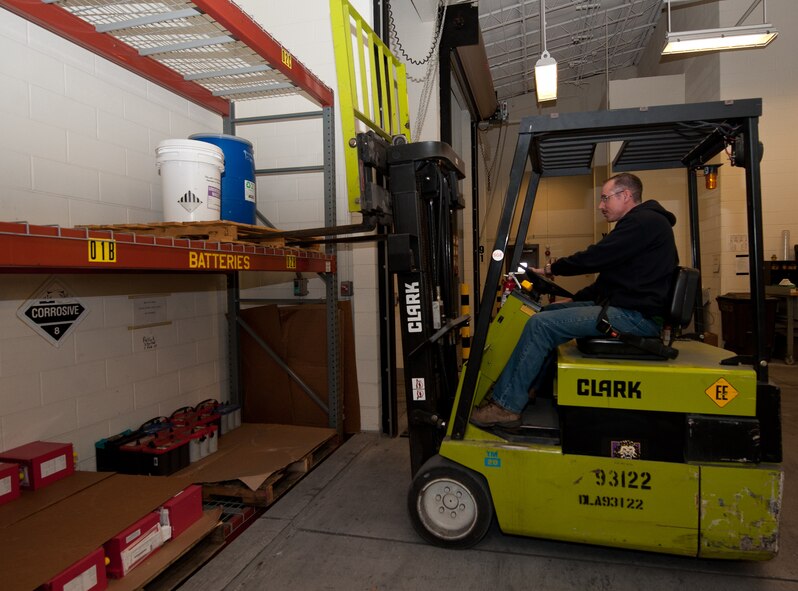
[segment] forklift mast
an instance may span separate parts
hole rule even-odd
[[[390,227],[387,237],[388,271],[396,276],[404,367],[406,399],[412,470],[416,471],[425,460],[436,453],[444,436],[458,381],[457,328],[469,318],[459,315],[459,283],[454,246],[457,226],[455,212],[463,207],[457,180],[464,178],[463,162],[449,145],[439,142],[425,142],[391,145],[371,131],[357,136],[361,179],[361,209],[366,216],[375,216],[383,226]]]

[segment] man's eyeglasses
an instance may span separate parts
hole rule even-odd
[[[626,190],[624,189],[619,189],[607,195],[602,194],[600,197],[600,202],[605,203],[609,202],[609,198],[615,195],[624,191]]]

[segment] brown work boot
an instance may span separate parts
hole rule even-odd
[[[520,413],[515,413],[504,408],[492,401],[490,403],[473,411],[469,422],[481,428],[488,428],[497,426],[508,428],[515,428],[521,425],[521,417]]]

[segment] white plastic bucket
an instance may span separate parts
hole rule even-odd
[[[162,180],[162,191],[164,215],[164,221],[175,222],[206,221],[215,221],[220,219],[221,202],[221,174],[224,170],[224,157],[222,149],[206,142],[184,139],[171,139],[160,142],[156,148],[156,165]]]

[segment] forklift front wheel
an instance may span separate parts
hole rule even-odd
[[[439,456],[434,456],[423,465],[414,478],[408,494],[408,507],[414,528],[422,538],[433,544],[449,548],[468,548],[476,544],[483,538],[491,524],[493,509],[489,488],[483,476],[460,465]]]

